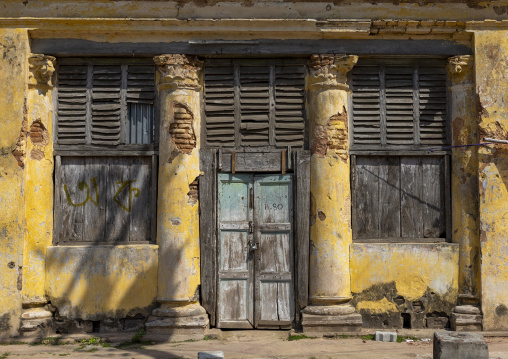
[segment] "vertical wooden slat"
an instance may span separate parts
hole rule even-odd
[[[215,327],[216,319],[216,285],[217,287],[216,276],[217,272],[216,259],[217,240],[216,237],[216,208],[217,204],[216,191],[216,150],[212,149],[201,149],[200,154],[200,167],[202,174],[199,180],[200,231],[201,273],[201,295],[202,305],[210,315],[210,324]]]
[[[130,194],[127,186],[122,188],[124,181],[128,181],[130,176],[130,163],[126,163],[124,158],[109,158],[108,189],[106,211],[106,228],[105,241],[111,242],[124,241],[128,241],[129,235],[129,212],[121,206],[127,207]]]
[[[87,79],[86,104],[87,108],[86,115],[86,144],[92,144],[92,105],[93,83],[93,66],[90,62],[87,65]]]
[[[445,155],[443,159],[444,161],[444,197],[445,195],[444,202],[445,213],[446,231],[446,236],[447,240],[451,241],[452,233],[452,225],[451,192],[451,187],[450,170],[451,172],[450,163],[450,155]]]
[[[423,184],[422,182],[423,190],[423,238],[441,238],[445,236],[446,229],[445,226],[445,213],[444,172],[444,164],[441,157],[422,157]]]
[[[90,242],[102,242],[105,234],[105,215],[106,203],[107,174],[103,169],[101,165],[101,158],[97,157],[82,157],[84,164],[83,168],[83,180],[87,183],[89,190],[89,199],[83,207],[84,224],[83,237],[83,241]]]
[[[357,209],[357,202],[356,197],[358,192],[357,177],[357,155],[351,155],[350,162],[351,174],[350,172],[351,180],[350,178],[352,191],[351,193],[352,223],[352,235],[354,239],[359,238],[358,225],[357,220],[358,216]]]
[[[357,219],[356,219],[358,238],[379,238],[379,217],[380,213],[379,208],[379,167],[380,159],[376,155],[375,157],[361,156],[356,159],[357,166],[355,172],[356,183],[355,187],[356,191],[356,211]]]
[[[241,115],[240,92],[240,68],[238,64],[234,64],[234,130],[234,143],[237,148],[241,145],[241,138],[240,134],[241,128]]]
[[[386,80],[385,75],[386,73],[384,64],[380,66],[379,81],[379,87],[380,85],[379,93],[380,99],[379,97],[380,115],[380,134],[381,146],[385,146],[387,142],[386,116],[386,91],[385,84]]]
[[[62,219],[59,224],[61,233],[59,237],[61,242],[83,242],[84,214],[83,207],[87,197],[86,186],[81,186],[84,190],[80,190],[80,183],[84,181],[88,186],[89,182],[85,182],[84,174],[83,170],[84,166],[82,158],[76,157],[64,157],[62,160],[62,172],[61,170],[62,185],[60,189],[61,195],[61,209]]]
[[[151,158],[151,214],[152,218],[151,223],[150,241],[155,242],[157,237],[156,235],[157,227],[156,228],[157,223],[156,218],[157,220],[157,193],[158,171],[158,160],[157,155],[153,154]]]
[[[419,69],[418,65],[414,65],[413,68],[413,121],[414,145],[420,145],[420,109],[419,100],[420,96],[419,91]]]
[[[122,63],[121,68],[121,85],[120,96],[121,112],[120,131],[121,129],[120,135],[120,139],[121,143],[126,143],[127,141],[126,129],[127,125],[127,89],[128,65]]]
[[[295,264],[296,276],[295,280],[296,306],[296,318],[300,321],[300,311],[308,305],[309,271],[309,251],[310,229],[309,225],[310,209],[310,151],[301,150],[296,151],[295,170],[296,179],[295,194],[294,198],[296,199],[294,204],[295,212],[294,218],[295,238]]]
[[[274,146],[276,142],[275,133],[276,120],[275,101],[275,66],[270,64],[269,69],[269,132],[268,130],[269,136],[269,145]]]
[[[409,238],[423,238],[423,223],[422,211],[423,207],[422,194],[423,185],[421,160],[419,157],[402,157],[401,162],[401,236]]]
[[[55,158],[55,183],[54,194],[55,198],[54,203],[54,222],[55,224],[53,232],[53,240],[54,244],[58,244],[61,239],[60,233],[62,228],[62,210],[63,210],[61,193],[62,189],[62,180],[63,172],[62,174],[61,156],[57,155]]]
[[[379,170],[379,204],[371,209],[374,211],[379,210],[379,238],[389,238],[400,237],[400,158],[396,156],[380,157]],[[362,189],[357,189],[357,191],[362,191]]]
[[[131,207],[129,213],[129,230],[128,237],[123,240],[136,241],[146,241],[150,237],[151,223],[155,218],[148,210],[152,201],[152,195],[151,191],[152,185],[151,157],[134,157],[125,159],[131,162],[128,169],[129,173],[128,180],[133,180],[130,189],[131,193],[128,194],[131,200]]]

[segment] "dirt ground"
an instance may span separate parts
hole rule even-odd
[[[432,359],[432,342],[415,339],[432,338],[433,331],[398,333],[405,337],[409,336],[414,338],[412,342],[388,343],[374,341],[368,336],[341,336],[333,338],[303,338],[294,332],[291,339],[286,331],[220,331],[210,332],[205,336],[196,336],[192,339],[185,337],[143,337],[140,343],[132,343],[133,333],[62,336],[51,337],[34,343],[22,343],[18,340],[0,344],[0,359],[29,358],[55,358],[59,357],[78,358],[158,358],[197,358],[198,352],[211,351],[222,351],[225,358],[231,359],[236,358],[294,358],[317,359],[340,358],[365,359],[411,358]],[[508,359],[508,337],[486,337],[489,347],[490,359]]]

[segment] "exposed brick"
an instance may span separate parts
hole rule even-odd
[[[173,121],[170,126],[169,131],[173,142],[179,151],[189,155],[196,146],[196,138],[193,127],[193,112],[185,105],[178,102],[173,102]]]

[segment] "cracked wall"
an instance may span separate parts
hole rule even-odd
[[[158,207],[157,214],[157,242],[159,246],[160,256],[166,260],[159,262],[158,298],[166,302],[179,301],[195,301],[194,295],[200,283],[199,220],[199,214],[197,180],[200,174],[199,163],[200,121],[200,92],[186,88],[168,89],[159,85],[159,91],[161,102],[161,130],[159,145],[160,150],[159,157]]]
[[[28,44],[28,38],[25,30],[0,29],[0,84],[0,111],[1,115],[0,126],[0,148],[1,152],[0,161],[0,207],[2,211],[0,224],[0,337],[13,335],[17,333],[21,308],[21,290],[18,282],[22,268],[22,246],[24,222],[24,171],[22,163],[13,153],[26,153],[26,109],[24,100],[26,88]],[[22,140],[20,134],[20,128],[23,135]]]
[[[479,154],[480,234],[481,258],[481,275],[483,324],[484,330],[508,330],[508,313],[504,310],[508,305],[508,246],[507,242],[508,224],[508,149],[506,145],[480,146]],[[476,88],[478,95],[479,131],[481,139],[488,137],[503,140],[508,140],[508,31],[480,31],[475,33],[476,83]]]
[[[408,327],[413,329],[428,328],[441,329],[449,326],[449,317],[456,304],[456,300],[458,293],[458,269],[459,249],[457,244],[351,244],[351,290],[354,297],[353,304],[362,315],[365,327],[390,329]]]

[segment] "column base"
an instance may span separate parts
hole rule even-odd
[[[32,307],[34,308],[24,309],[21,315],[21,324],[19,330],[22,337],[29,338],[40,338],[47,337],[55,333],[53,313],[47,310],[43,307]]]
[[[357,332],[361,330],[363,324],[361,314],[355,312],[355,308],[350,305],[340,305],[320,306],[312,305],[306,307],[302,312],[302,325],[304,333],[321,332]]]
[[[209,319],[205,309],[198,304],[196,303],[180,306],[173,306],[170,304],[164,304],[160,307],[153,310],[145,325],[147,334],[151,335],[180,334],[204,334],[205,330],[209,328]]]
[[[451,329],[454,331],[482,331],[482,316],[479,307],[475,305],[460,305],[455,307],[451,315],[450,319]]]

